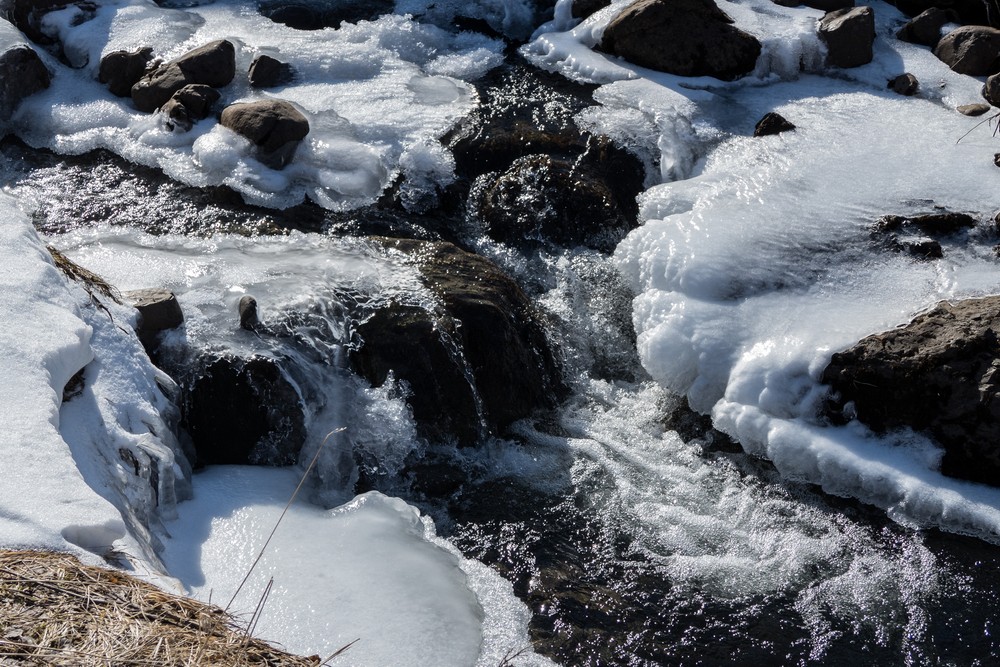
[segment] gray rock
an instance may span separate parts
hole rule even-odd
[[[982,115],[990,111],[990,105],[979,103],[972,103],[974,104],[961,105],[955,108],[958,112],[964,115],[973,117]]]
[[[996,332],[1000,330],[1000,296],[952,302],[943,302],[902,327],[866,338],[850,349],[834,355],[822,378],[835,391],[826,413],[836,420],[850,401],[857,419],[878,432],[908,427],[933,437],[945,450],[941,468],[943,474],[1000,486],[1000,344]]]
[[[122,295],[125,300],[133,305],[139,312],[139,320],[137,326],[137,334],[144,347],[149,351],[156,347],[159,334],[164,331],[179,327],[184,320],[182,311],[176,297],[171,291],[157,288],[150,288],[126,292]]]
[[[629,6],[610,22],[604,32],[600,47],[604,51],[621,57],[637,65],[682,76],[710,76],[724,80],[735,79],[753,71],[761,51],[760,41],[732,25],[733,21],[711,0],[639,0]]]
[[[971,25],[958,28],[944,36],[938,43],[934,50],[934,54],[955,72],[976,76],[987,76],[1000,72],[1000,30],[985,26]]]
[[[1000,107],[1000,74],[995,74],[988,77],[981,92],[982,96],[993,106]]]
[[[919,87],[919,83],[916,77],[910,73],[904,73],[887,82],[887,87],[900,95],[909,96],[915,95],[918,91]]]
[[[291,159],[298,144],[309,132],[308,119],[291,104],[285,101],[268,99],[254,102],[233,104],[223,110],[220,119],[222,125],[247,138],[259,148],[261,161],[275,168],[281,168]]]
[[[774,112],[768,112],[755,126],[753,137],[760,137],[778,134],[782,132],[794,130],[796,126],[780,115]]]
[[[219,92],[213,88],[200,84],[187,84],[180,89],[158,110],[167,117],[167,128],[171,130],[179,129],[184,132],[190,130],[194,123],[208,117],[212,107],[218,100],[220,96]]]
[[[934,48],[941,39],[941,30],[946,24],[959,22],[959,17],[953,10],[933,7],[922,12],[912,19],[897,32],[897,39]]]
[[[257,89],[270,88],[291,83],[294,78],[294,73],[291,66],[267,55],[259,55],[252,63],[248,72],[248,80],[251,87]]]
[[[835,67],[848,68],[860,66],[871,62],[873,55],[872,47],[875,37],[874,11],[866,5],[852,8],[836,10],[825,14],[819,22],[819,35],[827,47],[827,65]]]
[[[129,97],[133,86],[145,75],[148,67],[153,60],[153,50],[149,46],[129,52],[123,50],[111,52],[102,57],[99,68],[98,79],[100,83],[107,84],[110,91],[118,97]]]
[[[0,54],[0,120],[8,120],[24,98],[50,87],[50,73],[36,52],[29,45],[23,44],[15,46]]]
[[[256,299],[249,295],[245,295],[239,300],[238,309],[240,320],[240,328],[255,332],[260,325],[258,314],[258,307]]]
[[[141,111],[152,112],[162,107],[179,90],[189,84],[199,84],[216,88],[228,85],[235,76],[235,49],[232,43],[227,40],[218,40],[188,52],[174,60],[160,66],[140,79],[130,90],[134,104]]]

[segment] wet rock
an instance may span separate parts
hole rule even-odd
[[[1000,153],[998,153],[994,155],[994,162],[995,166],[1000,167]]]
[[[929,260],[934,259],[939,259],[943,257],[943,249],[940,243],[934,239],[923,238],[908,242],[904,246],[909,254],[921,259]]]
[[[796,129],[794,125],[779,114],[773,112],[769,112],[762,117],[755,126],[753,137],[759,137],[773,135]]]
[[[218,40],[188,52],[173,61],[161,65],[141,78],[132,88],[131,93],[134,105],[141,111],[152,112],[162,107],[179,90],[188,84],[198,84],[218,88],[229,84],[235,76],[235,49],[232,43],[227,40]]]
[[[761,51],[761,44],[755,37],[734,27],[732,19],[711,0],[639,0],[629,6],[610,22],[604,32],[600,45],[600,49],[637,65],[682,76],[710,76],[724,80],[732,80],[753,71]]]
[[[182,311],[175,295],[166,289],[151,288],[126,292],[122,295],[125,300],[138,310],[139,316],[137,327],[137,334],[144,347],[150,352],[156,347],[160,333],[180,326],[184,320]]]
[[[111,52],[102,57],[99,68],[98,79],[100,83],[106,84],[111,92],[118,97],[130,97],[132,88],[146,73],[148,67],[153,60],[153,50],[149,47],[144,47],[131,52],[122,50]]]
[[[941,9],[954,13],[955,18],[953,23],[968,25],[978,25],[998,27],[997,22],[999,17],[995,16],[995,10],[981,0],[894,0],[893,4],[907,16],[915,17],[931,9]]]
[[[471,207],[491,239],[514,245],[549,243],[565,246],[583,245],[610,253],[629,230],[637,225],[634,199],[622,202],[602,176],[599,159],[592,163],[553,158],[545,154],[518,159],[504,173],[485,175],[473,190]]]
[[[166,129],[173,130],[178,129],[182,131],[187,131],[191,129],[194,123],[208,117],[214,104],[220,97],[219,92],[209,86],[197,84],[188,84],[176,92],[158,111],[167,117]]]
[[[934,49],[934,54],[955,72],[976,76],[988,76],[1000,71],[1000,30],[985,26],[969,25],[958,28],[944,36]]]
[[[983,98],[993,106],[1000,106],[1000,74],[994,74],[987,78],[981,92]]]
[[[583,19],[588,17],[598,11],[610,5],[610,0],[573,0],[571,11],[572,18]]]
[[[913,18],[898,31],[897,38],[904,41],[934,48],[940,40],[942,35],[942,29],[945,25],[959,22],[959,17],[953,10],[931,7]]]
[[[529,416],[539,409],[551,408],[564,394],[559,368],[547,341],[540,316],[522,290],[492,262],[448,244],[385,238],[382,242],[389,251],[400,252],[419,267],[422,281],[439,297],[441,307],[430,311],[414,305],[392,303],[360,318],[356,334],[361,343],[348,355],[355,371],[377,387],[385,383],[391,373],[410,388],[407,400],[422,434],[431,439],[455,438],[462,445],[472,445],[488,432],[499,433],[516,420]]]
[[[224,109],[219,122],[224,126],[248,139],[259,148],[261,161],[275,168],[281,168],[290,161],[299,143],[309,132],[308,119],[291,104],[285,101],[268,99],[254,102],[233,104]]]
[[[990,111],[990,105],[978,103],[972,103],[974,104],[961,105],[955,108],[958,112],[964,115],[973,117],[980,116]]]
[[[996,333],[1000,328],[1000,297],[992,296],[950,303],[943,302],[902,327],[866,338],[847,351],[834,355],[822,378],[835,392],[826,412],[836,418],[850,402],[856,418],[878,432],[907,427],[930,436],[945,448],[941,469],[946,475],[1000,486],[1000,345]]]
[[[976,226],[977,222],[976,218],[966,213],[943,211],[911,216],[891,215],[884,216],[875,223],[874,231],[881,233],[916,230],[923,234],[934,237],[944,237],[970,229]]]
[[[860,66],[871,62],[873,55],[872,47],[875,37],[874,13],[871,7],[861,6],[853,8],[836,10],[825,14],[819,22],[818,33],[827,48],[827,65],[835,67],[848,68]]]
[[[805,6],[827,12],[856,6],[854,0],[773,0],[771,1],[780,6],[791,7]]]
[[[0,121],[9,119],[23,99],[50,86],[50,73],[34,50],[26,44],[19,44],[12,47],[0,54]]]
[[[259,55],[252,63],[248,72],[248,78],[251,88],[262,89],[275,87],[291,83],[294,77],[292,66],[266,55]]]
[[[256,331],[260,324],[258,314],[258,307],[256,299],[250,295],[246,295],[241,298],[238,305],[238,309],[240,321],[240,327],[245,330]]]
[[[887,87],[900,95],[909,96],[915,95],[918,91],[919,87],[919,83],[916,77],[909,73],[904,73],[887,82]]]
[[[200,464],[250,464],[280,466],[295,464],[306,435],[304,407],[294,385],[283,372],[279,362],[262,356],[244,358],[225,356],[220,358],[204,357],[195,363],[197,368],[183,384],[183,415],[182,424],[192,439]]]
[[[361,0],[321,0],[317,2],[289,2],[282,0],[268,0],[260,4],[260,13],[273,21],[298,30],[317,30],[325,28],[339,28],[343,22],[356,23],[363,20],[376,20],[379,16],[394,12],[395,3],[390,0],[365,1]]]

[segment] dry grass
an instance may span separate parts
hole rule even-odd
[[[125,667],[135,665],[189,666],[193,665],[295,667],[320,665],[321,658],[293,656],[251,636],[232,616],[215,606],[168,593],[119,571],[83,565],[73,556],[65,553],[0,550],[0,667],[29,665]]]
[[[116,288],[111,285],[105,280],[96,274],[75,263],[58,250],[49,244],[46,248],[58,269],[71,280],[81,283],[92,297],[97,292],[117,303],[122,303],[120,294]]]

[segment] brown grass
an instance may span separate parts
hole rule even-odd
[[[98,275],[75,263],[58,250],[49,244],[46,248],[58,269],[71,280],[81,283],[92,297],[97,292],[117,303],[122,303],[119,291]]]
[[[126,667],[135,665],[192,666],[196,665],[292,667],[320,665],[320,657],[297,657],[250,636],[237,620],[219,608],[186,597],[173,595],[120,571],[82,565],[73,555],[64,553],[0,550],[0,667],[29,665]]]

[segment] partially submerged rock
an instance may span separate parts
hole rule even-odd
[[[755,126],[753,137],[759,137],[773,135],[783,132],[790,131],[795,129],[795,125],[776,112],[767,112]]]
[[[291,65],[280,61],[265,54],[263,54],[254,59],[248,71],[248,80],[251,88],[261,89],[274,87],[291,83],[294,77],[294,73]]]
[[[944,36],[938,43],[934,50],[934,54],[955,72],[976,76],[988,76],[1000,71],[1000,30],[990,27],[975,25],[969,25],[958,28]]]
[[[753,71],[761,51],[761,44],[756,38],[732,25],[732,19],[720,9],[713,0],[639,0],[629,6],[610,22],[604,31],[600,46],[603,51],[619,56],[637,65],[682,76],[710,76],[724,80],[736,79]]]
[[[160,333],[180,326],[184,321],[182,310],[173,292],[163,289],[151,288],[125,292],[122,296],[126,302],[131,303],[139,313],[139,319],[137,325],[137,334],[144,347],[149,351],[155,348]]]
[[[961,105],[955,108],[958,112],[964,115],[974,117],[983,115],[991,110],[991,108],[989,104],[976,103]]]
[[[887,87],[900,95],[909,96],[915,95],[919,89],[919,83],[916,77],[912,74],[908,73],[904,73],[887,82]]]
[[[949,235],[973,228],[977,223],[977,219],[968,213],[944,211],[935,211],[937,212],[909,216],[895,215],[885,215],[875,225],[874,232],[891,232],[915,230],[933,237],[940,237]]]
[[[1000,486],[1000,344],[996,332],[1000,330],[1000,295],[951,303],[943,302],[902,327],[866,338],[850,349],[834,355],[822,378],[835,392],[827,411],[834,418],[846,413],[879,432],[908,427],[932,437],[945,448],[941,469],[946,475]]]
[[[394,12],[395,3],[391,0],[321,0],[317,1],[303,0],[266,0],[260,4],[260,13],[275,22],[299,30],[319,30],[325,28],[339,28],[343,22],[356,23],[362,20],[375,20],[381,15]]]
[[[214,104],[221,97],[218,91],[206,85],[198,84],[189,84],[176,91],[172,96],[158,111],[167,117],[167,129],[186,131],[191,129],[194,123],[208,117]]]
[[[934,48],[942,38],[942,29],[945,25],[959,22],[959,16],[951,9],[944,9],[936,7],[932,7],[915,16],[897,32],[897,39]]]
[[[0,121],[9,119],[23,99],[50,86],[50,73],[36,52],[26,44],[17,44],[0,54]],[[8,28],[11,33],[15,32],[8,24]]]
[[[282,100],[267,99],[254,102],[233,104],[223,110],[220,119],[222,125],[250,140],[260,151],[260,158],[262,162],[276,168],[281,168],[290,161],[299,143],[309,133],[309,123],[303,114],[290,103]]]
[[[98,78],[99,82],[107,85],[111,93],[119,97],[130,97],[132,93],[132,88],[146,73],[153,60],[153,50],[149,46],[131,51],[120,50],[111,52],[102,57],[99,67]]]
[[[872,47],[875,37],[874,13],[871,7],[860,6],[832,11],[823,16],[819,23],[818,33],[827,48],[827,64],[834,67],[848,68],[860,66],[871,62],[873,57]]]
[[[993,106],[1000,106],[1000,74],[994,74],[987,78],[981,92],[983,98]]]
[[[235,46],[227,40],[217,40],[186,53],[173,61],[161,65],[141,78],[130,90],[134,104],[140,111],[151,112],[155,111],[167,103],[174,94],[186,85],[197,84],[218,88],[229,84],[235,76]]]

